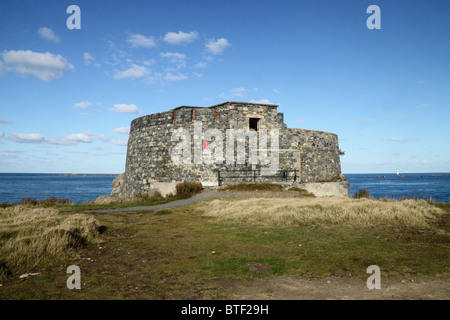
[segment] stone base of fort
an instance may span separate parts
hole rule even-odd
[[[292,181],[290,182],[277,182],[286,189],[294,188],[303,189],[317,197],[338,196],[348,196],[349,183],[347,181],[327,182],[301,183]],[[156,192],[160,192],[162,196],[166,196],[169,194],[176,194],[176,186],[178,182],[167,182],[149,181],[146,185],[146,192],[150,195]],[[102,197],[109,197],[101,200],[105,201],[116,199],[122,199],[126,198],[123,191],[124,179],[124,174],[120,174],[113,182],[113,190],[110,196],[104,196]],[[232,184],[233,183],[227,183],[221,186],[219,186],[217,181],[203,181],[202,184],[205,189],[219,190],[224,186]]]

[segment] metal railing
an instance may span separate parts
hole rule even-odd
[[[272,175],[266,175],[262,176],[260,173],[260,170],[246,169],[239,170],[217,170],[217,177],[218,185],[221,186],[225,179],[237,179],[241,181],[250,181],[254,183],[263,180],[264,182],[269,180],[277,180],[286,182],[292,179],[295,183],[299,177],[299,170],[295,169],[291,170],[278,170],[276,174]],[[245,172],[249,175],[244,174],[236,175],[227,175],[230,173],[232,174],[238,172]],[[293,175],[288,173],[292,173],[293,171]]]

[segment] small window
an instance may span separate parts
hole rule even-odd
[[[249,118],[249,129],[252,131],[258,131],[259,127],[259,120],[261,119],[257,118]]]

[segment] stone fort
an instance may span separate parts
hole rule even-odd
[[[333,181],[341,175],[340,154],[337,135],[328,132],[305,129],[288,128],[283,119],[283,113],[278,112],[278,105],[229,101],[209,107],[182,106],[163,112],[143,116],[135,119],[131,122],[126,161],[126,166],[121,193],[124,197],[131,197],[139,193],[160,191],[163,195],[175,191],[176,183],[185,181],[202,182],[203,186],[215,187],[240,182],[264,182],[279,183],[285,186],[299,186],[310,183]],[[264,173],[263,169],[272,166],[270,174]],[[259,156],[266,161],[255,162],[254,157]],[[229,159],[230,153],[235,158]]]

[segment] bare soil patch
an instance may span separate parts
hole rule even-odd
[[[433,277],[410,277],[402,279],[382,278],[381,283],[381,289],[377,289],[369,290],[366,285],[366,279],[354,277],[328,277],[310,280],[300,277],[288,277],[284,276],[250,281],[244,284],[234,285],[229,289],[232,292],[231,299],[242,300],[357,300],[446,300],[450,299],[450,274]]]

